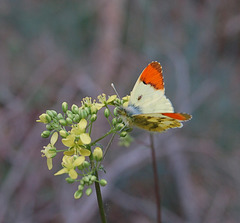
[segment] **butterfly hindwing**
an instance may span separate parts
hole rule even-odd
[[[158,132],[162,132],[168,129],[173,128],[181,128],[182,126],[182,121],[186,121],[190,119],[191,117],[190,115],[183,113],[166,113],[166,115],[165,115],[161,113],[151,113],[149,114],[145,114],[133,115],[132,118],[133,119],[131,123],[136,126],[143,129],[150,131]],[[180,119],[173,118],[174,116],[180,118]],[[169,114],[171,114],[170,116],[166,116]]]

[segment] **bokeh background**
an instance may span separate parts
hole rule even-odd
[[[217,0],[171,1],[143,0],[98,0],[82,1],[50,0],[46,1],[28,0],[0,0],[0,155],[0,222],[9,223],[31,222],[44,223],[100,222],[95,194],[76,201],[72,198],[77,185],[68,185],[62,176],[56,177],[52,176],[60,167],[60,157],[55,158],[53,171],[48,171],[45,158],[41,158],[41,148],[49,142],[39,136],[44,126],[35,122],[39,115],[47,109],[61,110],[61,102],[66,101],[70,104],[80,104],[82,97],[89,96],[94,98],[101,93],[114,94],[110,84],[113,81],[121,97],[129,93],[143,68],[150,62],[154,60],[161,62],[164,72],[166,93],[173,103],[176,111],[187,112],[193,115],[193,119],[182,128],[155,135],[160,188],[161,188],[163,223],[236,223],[240,222],[240,98],[240,2],[236,0],[221,1]],[[118,146],[117,137],[104,163],[107,173],[100,175],[109,181],[103,192],[104,202],[109,222],[156,223],[153,176],[151,164],[148,133],[135,129],[132,134],[135,140],[128,148]],[[106,130],[105,120],[99,117],[94,133],[96,137]]]

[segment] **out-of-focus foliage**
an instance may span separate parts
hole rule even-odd
[[[240,131],[240,87],[240,68],[239,64],[240,52],[240,2],[236,0],[224,1],[210,0],[186,1],[119,1],[100,0],[96,1],[35,1],[25,0],[12,1],[2,0],[0,4],[0,141],[0,222],[99,222],[99,217],[95,205],[95,200],[88,199],[75,202],[73,198],[74,189],[70,192],[68,185],[62,184],[63,180],[53,176],[54,171],[48,172],[40,151],[46,143],[40,136],[42,129],[37,128],[35,121],[39,115],[48,108],[61,109],[61,102],[66,101],[80,105],[81,99],[86,96],[95,97],[103,92],[113,94],[110,84],[113,81],[121,96],[128,95],[142,69],[153,60],[161,62],[164,72],[166,93],[173,103],[176,111],[192,113],[193,119],[181,129],[155,136],[158,153],[158,166],[162,196],[164,222],[181,222],[204,223],[225,222],[238,223],[240,219],[240,161],[239,157]],[[149,160],[149,150],[143,147],[149,142],[147,133],[135,130],[136,141],[130,148],[125,149],[113,144],[110,158],[104,162],[108,170],[108,185],[103,193],[106,203],[109,222],[155,222],[155,212],[151,164]],[[99,126],[94,133],[98,137],[104,128],[104,120],[98,120]]]

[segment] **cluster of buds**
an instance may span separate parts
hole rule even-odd
[[[91,174],[84,176],[80,181],[80,183],[78,187],[78,189],[74,194],[74,198],[77,199],[81,198],[83,194],[83,190],[85,189],[85,186],[87,186],[87,190],[86,188],[85,193],[87,196],[91,195],[92,191],[92,188],[90,187],[93,183],[98,182],[101,186],[105,186],[107,185],[107,181],[105,179],[101,179],[100,182],[95,175],[92,175]]]
[[[115,94],[107,98],[105,94],[103,94],[98,96],[98,102],[87,97],[82,100],[80,108],[74,104],[70,108],[66,102],[62,102],[62,114],[54,110],[48,110],[44,113],[40,115],[37,121],[45,124],[46,128],[41,135],[44,138],[51,136],[50,143],[41,150],[43,156],[47,158],[47,166],[50,171],[53,167],[53,158],[60,153],[62,154],[62,169],[56,172],[55,175],[68,174],[66,181],[69,183],[80,182],[77,190],[74,195],[75,198],[81,198],[83,191],[87,186],[85,192],[88,196],[92,193],[91,185],[96,182],[103,186],[107,184],[106,180],[104,179],[99,180],[96,174],[98,171],[103,170],[102,161],[108,148],[105,148],[105,153],[96,143],[110,134],[119,134],[121,141],[128,145],[130,137],[128,133],[131,129],[125,125],[118,112],[118,107],[126,103],[128,98],[126,97],[120,100]],[[91,137],[91,132],[93,127],[93,123],[97,120],[98,111],[104,107],[104,114],[110,126],[110,130],[100,138],[93,141]],[[61,142],[64,149],[58,150],[56,144],[59,138],[61,138]],[[111,113],[110,105],[117,107]]]

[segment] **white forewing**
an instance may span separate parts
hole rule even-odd
[[[157,90],[152,86],[148,84],[147,85],[143,83],[140,79],[138,79],[130,95],[130,98],[128,106],[132,106],[137,107],[140,109],[143,114],[148,113],[170,113],[174,112],[173,106],[172,105],[169,99],[168,100],[164,94],[164,89],[162,90]]]

